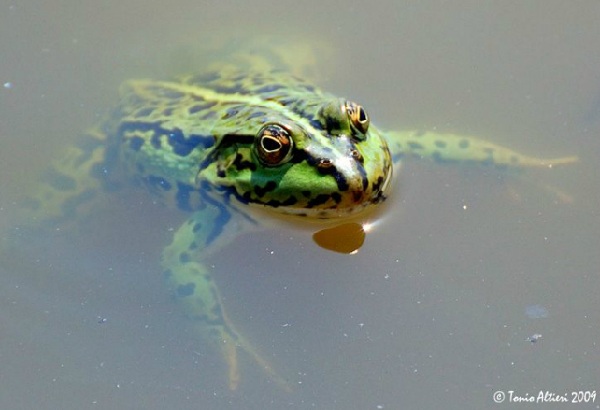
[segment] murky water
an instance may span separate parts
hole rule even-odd
[[[87,229],[21,238],[26,243],[19,252],[3,253],[0,268],[0,407],[14,409],[43,408],[362,409],[435,408],[496,408],[492,395],[498,390],[508,395],[501,407],[513,407],[508,396],[536,396],[543,390],[572,399],[571,391],[600,391],[600,297],[599,140],[600,5],[596,1],[568,2],[423,2],[405,5],[394,2],[273,2],[226,4],[219,2],[73,2],[53,0],[40,5],[7,2],[0,13],[0,139],[0,223],[2,239],[11,236],[10,211],[18,195],[35,184],[35,176],[59,150],[92,123],[115,101],[119,83],[125,79],[190,69],[194,48],[216,33],[231,37],[255,34],[308,36],[332,43],[334,53],[324,58],[320,86],[365,104],[376,124],[389,129],[421,128],[475,135],[539,156],[579,155],[582,161],[574,166],[507,176],[492,170],[452,168],[427,162],[405,161],[384,216],[356,255],[335,254],[316,247],[309,232],[288,226],[240,236],[210,260],[232,320],[281,373],[295,385],[292,394],[278,389],[248,357],[241,356],[242,384],[237,392],[228,392],[219,354],[201,345],[163,288],[159,265],[161,250],[185,215],[158,207],[146,196],[122,197],[91,218]],[[573,408],[599,408],[600,397],[593,402]],[[544,408],[566,408],[560,404],[545,403]]]

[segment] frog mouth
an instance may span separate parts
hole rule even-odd
[[[392,178],[392,167],[387,172],[376,181],[364,184],[361,182],[361,188],[356,190],[350,189],[340,192],[334,192],[330,194],[319,194],[309,200],[302,206],[288,206],[284,203],[278,204],[267,203],[263,204],[256,203],[255,205],[260,205],[264,208],[270,208],[280,213],[297,216],[321,219],[336,219],[354,216],[386,200]]]

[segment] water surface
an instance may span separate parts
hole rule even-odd
[[[0,223],[2,238],[12,236],[9,214],[18,195],[35,184],[35,175],[82,130],[94,123],[115,100],[119,83],[131,77],[163,75],[199,64],[192,51],[208,38],[260,34],[320,38],[332,45],[331,54],[321,56],[319,85],[367,106],[373,121],[384,128],[419,128],[475,135],[539,156],[580,155],[579,165],[509,177],[488,169],[460,169],[416,161],[405,161],[383,219],[356,255],[339,255],[316,247],[309,232],[287,226],[240,237],[210,259],[229,314],[251,341],[296,388],[291,394],[277,388],[248,357],[241,356],[242,383],[237,393],[227,391],[223,364],[217,353],[199,343],[161,285],[159,254],[185,216],[157,206],[146,196],[121,197],[91,219],[86,229],[21,238],[26,245],[0,260],[0,408],[153,408],[254,409],[317,408],[321,409],[496,408],[492,396],[495,391],[535,396],[541,390],[562,394],[599,389],[600,233],[599,132],[600,5],[594,1],[567,2],[547,1],[481,3],[477,2],[316,2],[266,1],[235,4],[185,1],[74,2],[51,0],[39,5],[8,2],[0,14],[0,137],[4,143],[0,155]],[[546,314],[527,314],[530,306],[542,306]],[[598,408],[599,400],[576,408]],[[565,408],[547,403],[544,408]]]

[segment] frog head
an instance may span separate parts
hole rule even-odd
[[[322,218],[330,218],[354,214],[383,201],[392,175],[392,160],[386,141],[378,130],[370,124],[370,119],[362,106],[342,99],[332,98],[319,103],[309,102],[298,104],[292,109],[281,110],[263,106],[259,116],[249,112],[238,117],[236,124],[227,124],[227,130],[240,130],[221,137],[207,163],[207,167],[198,175],[214,188],[229,193],[241,202],[267,207],[283,213]],[[252,133],[245,132],[251,129],[256,130]]]

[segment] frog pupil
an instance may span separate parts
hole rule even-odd
[[[260,132],[258,133],[255,151],[262,163],[268,166],[274,166],[279,165],[289,158],[288,155],[291,149],[292,143],[291,137],[285,129],[278,125],[274,124],[270,124],[262,128]]]
[[[359,107],[359,121],[360,123],[364,123],[367,119],[367,118],[365,110],[361,107]]]
[[[263,149],[268,152],[273,152],[278,150],[282,148],[282,144],[277,139],[273,137],[268,135],[264,135],[261,142],[262,144]]]

